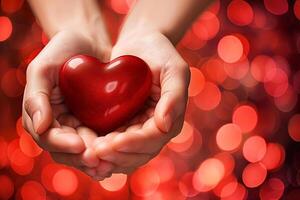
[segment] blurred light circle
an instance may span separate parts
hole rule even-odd
[[[52,183],[53,178],[57,171],[58,172],[62,168],[59,164],[53,163],[51,163],[46,165],[42,168],[41,175],[41,181],[43,185],[47,190],[51,192],[55,192],[55,190]]]
[[[248,105],[239,105],[234,111],[232,118],[233,123],[238,125],[241,128],[242,132],[246,132],[244,133],[251,132],[256,126],[258,121],[258,117],[257,112],[252,106]]]
[[[227,8],[227,15],[230,21],[236,25],[240,26],[244,26],[249,24],[253,21],[254,15],[253,9],[249,3],[243,0],[235,0],[231,1]]]
[[[207,110],[212,110],[218,106],[221,100],[221,93],[219,89],[215,84],[210,82],[206,82],[204,85],[204,87],[200,93],[198,95],[194,97],[194,101],[198,108],[199,108],[202,110],[209,111]]]
[[[243,148],[243,156],[244,156],[246,160],[253,163],[262,160],[266,153],[267,149],[266,143],[264,139],[260,136],[252,136],[245,141]]]
[[[17,138],[9,142],[7,149],[7,156],[9,159],[10,161],[11,159],[13,154],[16,149],[19,149],[19,138]]]
[[[201,69],[202,73],[204,74],[206,79],[208,79],[208,80],[219,84],[223,83],[227,76],[223,66],[224,66],[224,62],[221,60],[217,58],[211,58],[210,60],[209,58],[206,62],[202,64]]]
[[[240,146],[242,139],[242,133],[240,127],[235,124],[226,124],[219,128],[219,129],[216,135],[216,141],[219,148],[225,151],[231,151],[235,150]]]
[[[19,97],[23,92],[23,86],[22,86],[17,78],[17,70],[13,68],[12,68],[7,71],[6,71],[1,80],[1,89],[3,90],[4,94],[8,96],[9,97]]]
[[[1,42],[6,40],[11,36],[13,27],[11,21],[8,17],[4,16],[0,16],[0,42]]]
[[[0,199],[6,200],[4,199],[10,199],[12,196],[14,192],[14,184],[10,177],[6,175],[0,175],[0,186],[1,184],[0,191]]]
[[[68,169],[59,169],[54,175],[52,181],[53,187],[55,191],[59,194],[63,196],[68,196],[72,194],[77,190],[78,186],[78,179],[75,173],[72,171]]]
[[[234,63],[224,63],[224,69],[229,77],[239,80],[245,77],[247,74],[249,70],[249,62],[247,58],[240,60]]]
[[[215,195],[222,198],[227,197],[231,195],[236,191],[238,184],[236,177],[232,175],[230,175],[221,181],[214,190],[213,189]]]
[[[219,32],[220,24],[220,23],[217,17],[214,13],[208,11],[204,11],[200,16],[194,23],[192,26],[192,29],[195,34],[202,40],[209,40],[215,37],[218,32]]]
[[[294,13],[298,20],[300,20],[300,0],[296,0],[294,4]]]
[[[193,184],[193,179],[194,173],[192,172],[186,172],[181,178],[178,184],[179,189],[182,194],[186,197],[193,197],[195,196],[200,193],[198,191],[194,189]]]
[[[250,188],[255,188],[259,186],[265,181],[267,174],[267,170],[263,164],[259,163],[249,163],[244,169],[242,174],[242,178],[245,185]]]
[[[150,167],[147,166],[143,166],[145,167],[140,168],[133,173],[130,180],[130,184],[132,192],[136,195],[142,197],[148,196],[154,193],[158,188],[160,184],[160,178],[156,170]]]
[[[273,97],[279,97],[283,95],[287,90],[289,85],[288,83],[288,79],[287,75],[283,70],[278,68],[275,73],[273,77],[264,83],[264,87],[267,93]]]
[[[238,37],[241,42],[243,46],[243,55],[241,59],[243,60],[247,59],[248,61],[247,57],[249,53],[250,49],[250,44],[248,38],[244,35],[240,33],[234,33],[236,34],[232,34],[237,37]]]
[[[283,197],[284,189],[285,187],[283,182],[278,178],[271,178],[260,188],[260,192],[259,195],[261,200],[270,200],[281,199],[282,195]]]
[[[219,57],[223,60],[228,63],[234,63],[238,61],[242,57],[243,53],[243,45],[239,39],[239,38],[233,35],[228,35],[226,36],[225,36],[219,41],[217,49]]]
[[[175,173],[175,168],[173,160],[171,159],[167,156],[159,154],[158,156],[157,156],[148,163],[148,166],[153,168],[156,169],[160,169],[156,171],[159,176],[160,182],[163,183],[169,181],[174,177]]]
[[[168,142],[168,147],[174,151],[177,152],[183,152],[189,149],[191,146],[193,142],[193,132],[194,132],[193,128],[189,123],[185,121],[183,125],[183,127],[181,131],[177,136],[170,140],[169,144]]]
[[[225,177],[229,176],[233,171],[235,167],[235,161],[233,157],[230,153],[226,152],[221,152],[217,154],[213,157],[215,158],[222,162],[225,170],[223,171],[225,171],[224,176]]]
[[[127,175],[123,174],[112,174],[112,176],[108,178],[104,179],[104,180],[99,182],[102,187],[107,190],[111,192],[115,192],[120,190],[126,185],[127,179]]]
[[[288,126],[288,132],[291,138],[295,141],[300,142],[300,114],[296,114],[292,116],[289,121]]]
[[[181,44],[186,48],[192,50],[197,50],[203,47],[207,43],[206,41],[201,39],[197,36],[195,34],[192,30],[188,30],[185,34],[181,41]]]
[[[288,88],[285,93],[281,96],[277,97],[274,98],[274,102],[276,106],[280,111],[285,112],[289,112],[293,110],[296,105],[298,100],[298,96],[292,87],[288,87]]]
[[[274,143],[268,143],[267,148],[267,149],[266,153],[264,157],[261,161],[261,163],[265,166],[267,170],[273,170],[279,168],[280,166],[283,162],[285,158],[285,152],[283,148],[280,144]]]
[[[24,154],[30,157],[35,157],[41,154],[42,153],[42,149],[40,148],[29,134],[30,133],[23,133],[20,137],[20,141],[19,139],[20,145],[19,143],[20,148]]]
[[[285,14],[288,10],[288,1],[286,0],[264,0],[264,4],[266,9],[271,13],[275,15],[280,15]]]
[[[212,5],[209,6],[207,10],[215,14],[216,16],[218,14],[221,6],[220,4],[220,0],[215,0]]]
[[[46,192],[42,185],[36,181],[26,181],[21,188],[21,196],[23,200],[46,200]]]
[[[31,173],[33,169],[34,165],[34,159],[25,155],[19,148],[18,148],[14,150],[10,158],[11,163],[11,167],[17,174],[22,175],[27,175]]]
[[[205,82],[205,78],[202,73],[199,69],[194,67],[190,67],[191,77],[189,88],[189,96],[195,96],[200,93],[204,86]]]
[[[244,186],[238,183],[235,191],[234,192],[234,193],[227,197],[221,198],[221,200],[243,200],[247,199],[247,191]]]
[[[215,158],[209,158],[202,162],[199,167],[196,171],[193,178],[193,185],[196,190],[200,192],[206,192],[213,189],[215,187],[216,187],[223,178],[225,173],[225,171],[223,163],[219,160]]]
[[[0,169],[1,169],[7,165],[8,164],[7,149],[8,145],[5,139],[0,136]]]
[[[24,0],[1,0],[1,7],[4,12],[10,14],[14,13],[21,9],[22,6],[24,2]]]
[[[277,67],[276,63],[271,57],[264,55],[258,55],[252,60],[251,65],[251,73],[252,75],[257,81],[262,82],[270,80],[275,74],[276,72]]]

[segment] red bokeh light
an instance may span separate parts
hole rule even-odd
[[[232,1],[231,1],[227,8],[227,15],[230,21],[235,24],[239,26],[244,26],[250,24],[253,20],[254,15],[253,10],[250,4],[247,2],[243,0],[234,0]]]
[[[284,187],[285,189],[284,183],[278,178],[270,178],[260,189],[260,193],[259,195],[261,200],[268,200],[277,199],[281,199],[282,196],[284,192]]]
[[[28,181],[24,183],[21,189],[21,196],[23,200],[46,200],[46,192],[42,185],[36,181]]]
[[[156,171],[159,176],[160,182],[161,183],[167,182],[171,180],[174,177],[175,173],[175,168],[173,160],[166,156],[162,155],[159,155],[156,157],[148,163],[148,166],[153,168],[156,169],[160,169]]]
[[[196,196],[199,192],[198,191],[194,189],[193,184],[193,179],[194,173],[192,172],[186,172],[181,178],[178,184],[179,189],[182,194],[186,197],[192,197]]]
[[[222,198],[221,200],[243,200],[247,198],[247,191],[243,185],[239,184],[238,184],[235,191],[234,192],[234,193],[227,197]]]
[[[250,188],[254,188],[259,186],[263,183],[266,178],[267,174],[267,170],[263,164],[259,163],[249,163],[244,169],[242,174],[242,178],[245,185]]]
[[[254,78],[258,81],[262,82],[270,80],[274,75],[276,71],[277,67],[276,63],[271,57],[264,55],[258,55],[252,60],[251,65],[251,73]]]
[[[224,63],[224,69],[229,77],[239,80],[245,77],[247,74],[249,70],[249,62],[247,58],[244,59],[239,61],[235,63]]]
[[[268,81],[265,81],[264,86],[267,93],[271,96],[275,97],[279,97],[281,96],[287,91],[288,87],[288,78],[286,73],[281,69],[277,68],[277,69],[272,77],[273,78],[268,78]]]
[[[234,63],[238,61],[242,57],[243,53],[243,45],[238,37],[237,37],[233,35],[229,35],[225,36],[219,41],[217,51],[218,49],[218,54],[221,59],[228,63]]]
[[[215,84],[210,82],[206,82],[203,89],[198,95],[194,97],[194,101],[198,108],[202,109],[203,110],[211,110],[217,107],[219,104],[221,100],[221,94],[219,89]]]
[[[12,31],[13,27],[11,22],[9,18],[4,16],[0,16],[0,28],[1,26],[0,33],[0,42],[4,41],[8,39],[12,33]]]
[[[102,187],[107,190],[111,192],[115,192],[120,190],[126,185],[127,179],[127,175],[123,174],[113,174],[111,177],[107,178],[104,180],[99,182]]]
[[[214,193],[219,197],[223,198],[228,197],[233,194],[236,190],[238,186],[237,178],[231,175],[226,178],[222,180],[214,190]]]
[[[241,143],[242,139],[242,133],[240,127],[234,124],[225,124],[227,125],[223,125],[218,131],[216,137],[216,142],[220,149],[227,151],[232,151],[238,148]]]
[[[206,192],[213,189],[215,187],[216,187],[223,178],[225,173],[225,169],[223,163],[219,160],[215,158],[210,158],[201,163],[199,167],[196,171],[193,178],[193,185],[196,190],[200,192]]]
[[[288,132],[291,138],[294,140],[299,142],[300,140],[300,114],[296,114],[292,116],[289,121],[288,128]]]
[[[12,68],[7,71],[6,72],[3,76],[1,80],[1,88],[5,95],[6,95],[9,97],[17,97],[21,95],[22,95],[24,87],[21,84],[17,77],[17,70],[13,68]]]
[[[53,187],[56,192],[61,195],[66,196],[73,194],[77,189],[78,187],[78,179],[75,173],[72,171],[68,169],[59,169],[54,175],[52,181]]]
[[[269,143],[267,146],[267,150],[265,155],[261,162],[265,166],[267,170],[271,170],[278,169],[283,162],[284,162],[285,158],[285,152],[283,148],[280,144],[274,143]]]
[[[10,177],[9,177],[5,175],[0,175],[0,186],[1,184],[0,191],[0,199],[6,200],[4,199],[10,199],[12,196],[14,192],[14,184]]]
[[[225,71],[224,69],[224,65],[223,61],[217,58],[213,58],[208,60],[201,66],[201,69],[207,80],[220,84],[223,83],[227,76]]]
[[[6,13],[11,14],[16,12],[21,9],[22,6],[24,2],[24,0],[1,0],[1,9]]]
[[[294,12],[295,16],[299,19],[297,20],[300,20],[300,0],[296,0],[294,4]]]
[[[53,163],[51,163],[49,164],[44,166],[41,173],[41,181],[44,187],[51,192],[55,192],[55,190],[52,183],[53,177],[56,173],[58,171],[61,169],[61,166],[57,164]]]
[[[226,177],[232,174],[233,171],[235,167],[235,161],[233,157],[230,153],[226,152],[221,152],[217,154],[213,157],[215,158],[222,162],[225,170],[224,177]]]
[[[33,169],[34,165],[34,161],[33,158],[27,156],[22,152],[20,148],[16,148],[11,155],[12,156],[9,156],[11,162],[10,163],[10,164],[12,168],[17,174],[22,175],[27,175],[31,173]]]
[[[130,182],[131,189],[134,194],[138,196],[143,197],[148,196],[154,193],[158,188],[160,183],[160,179],[158,174],[155,169],[145,166],[145,167],[140,168],[136,171],[134,173],[131,177]]]
[[[189,96],[195,96],[200,93],[204,86],[205,82],[205,78],[202,73],[199,69],[194,67],[190,67],[191,76],[189,88]]]
[[[1,169],[7,165],[8,164],[7,149],[8,144],[7,143],[4,138],[3,139],[0,135],[0,169]]]
[[[192,29],[196,36],[197,36],[202,40],[209,40],[215,37],[218,32],[219,32],[220,24],[220,23],[217,17],[214,13],[207,11],[206,11],[200,15],[200,16],[194,24],[193,23]]]
[[[288,6],[288,1],[286,0],[264,0],[264,4],[266,9],[271,13],[275,15],[280,15],[285,14],[288,10],[289,4]]]
[[[183,127],[180,133],[169,142],[168,145],[169,148],[176,152],[181,152],[185,151],[189,149],[193,143],[194,138],[193,133],[194,132],[193,128],[188,122],[184,122]]]
[[[24,132],[20,137],[20,139],[19,144],[20,148],[24,154],[30,157],[35,157],[41,154],[42,153],[42,149],[37,145],[33,139],[29,134]]]
[[[243,133],[244,131],[245,133],[250,132],[256,127],[258,119],[257,113],[255,109],[252,106],[248,105],[240,105],[242,106],[238,106],[234,111],[232,118],[233,123],[237,124],[241,129]]]
[[[266,153],[267,149],[266,143],[264,139],[260,136],[252,136],[245,141],[243,148],[243,155],[245,158],[247,160],[254,163],[259,161],[262,160]]]

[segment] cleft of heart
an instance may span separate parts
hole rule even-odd
[[[127,55],[118,57],[108,63],[103,63],[96,58],[86,55],[78,55],[69,59],[61,68],[59,78],[59,85],[65,99],[65,103],[72,113],[83,123],[88,127],[96,131],[100,135],[104,135],[114,130],[123,125],[135,116],[143,107],[151,91],[152,79],[152,74],[147,64],[141,59],[135,56]]]

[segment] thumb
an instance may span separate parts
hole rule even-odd
[[[180,58],[180,59],[174,62],[169,62],[163,69],[161,73],[160,84],[161,82],[161,96],[159,101],[155,109],[154,116],[155,122],[160,130],[167,133],[172,128],[179,117],[184,117],[187,100],[187,94],[190,76],[188,65]]]
[[[38,135],[46,131],[52,123],[53,120],[51,107],[49,98],[51,90],[54,84],[49,78],[49,70],[41,65],[37,66],[34,60],[29,66],[27,70],[27,82],[24,95],[24,107],[25,111],[31,119],[34,130]]]

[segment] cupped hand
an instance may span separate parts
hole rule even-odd
[[[99,160],[91,149],[92,144],[97,136],[94,132],[81,124],[68,110],[64,103],[63,95],[60,92],[58,84],[60,67],[71,57],[78,54],[87,54],[98,58],[104,61],[109,59],[110,53],[110,46],[109,42],[96,42],[93,38],[81,33],[77,31],[60,31],[51,39],[47,45],[29,65],[26,73],[27,83],[25,89],[23,100],[23,106],[22,115],[24,128],[28,131],[39,145],[45,150],[50,152],[54,160],[61,163],[72,166],[84,171],[89,175],[94,176],[96,172],[95,167],[99,165]]]
[[[104,137],[95,139],[94,148],[99,158],[113,164],[110,168],[109,173],[130,173],[140,166],[146,163],[156,155],[157,155],[166,143],[180,132],[183,124],[187,100],[187,95],[190,76],[188,65],[181,57],[171,42],[163,34],[156,32],[148,33],[134,33],[122,37],[122,32],[120,38],[112,50],[111,59],[124,55],[134,55],[144,60],[149,66],[153,75],[153,82],[151,96],[142,111],[130,122],[116,131],[109,134]]]

